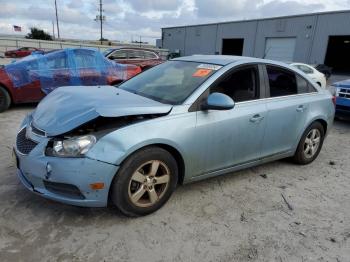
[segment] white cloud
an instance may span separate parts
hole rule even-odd
[[[149,11],[170,11],[175,10],[181,5],[182,1],[183,0],[131,0],[127,1],[132,7],[135,11],[142,11],[140,12]]]
[[[196,0],[196,4],[198,15],[199,17],[210,18],[217,18],[217,19],[229,17],[233,17],[237,15],[241,16],[243,12],[244,13],[248,14],[255,11],[257,5],[263,3],[263,0],[242,0],[238,1],[226,0],[215,0],[214,4],[212,0]]]

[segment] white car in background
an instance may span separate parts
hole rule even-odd
[[[291,63],[290,65],[302,71],[306,74],[312,79],[319,85],[323,88],[326,88],[327,84],[327,81],[325,75],[317,70],[313,67],[309,65],[302,63]]]

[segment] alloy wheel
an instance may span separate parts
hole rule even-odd
[[[318,150],[321,140],[321,134],[319,130],[317,129],[311,129],[306,137],[304,144],[304,154],[306,158],[311,158],[315,155]]]
[[[151,160],[141,165],[132,175],[129,184],[128,189],[128,193],[130,201],[136,206],[141,207],[149,207],[153,205],[159,201],[164,195],[169,185],[170,179],[170,171],[166,164],[161,161],[157,160]]]

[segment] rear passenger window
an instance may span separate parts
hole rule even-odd
[[[298,91],[296,77],[295,73],[286,69],[284,69],[279,67],[271,66],[266,66],[268,77],[270,89],[270,96],[273,97],[292,95],[294,95],[298,93]]]
[[[318,91],[309,83],[309,82],[302,77],[298,75],[297,76],[298,92],[300,94],[314,92]]]
[[[303,78],[299,76],[297,76],[298,89],[298,93],[300,94],[304,93],[308,93],[309,91],[309,83]]]
[[[223,79],[216,84],[210,89],[210,93],[217,92],[225,94],[229,96],[236,102],[240,102],[245,101],[254,100],[259,98],[259,84],[258,70],[256,66],[249,67],[243,67],[245,68],[235,70]]]

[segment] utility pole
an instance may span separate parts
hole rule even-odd
[[[100,21],[100,42],[102,46],[103,42],[103,23],[106,19],[107,18],[103,15],[102,15],[104,11],[102,7],[103,6],[102,1],[103,0],[99,0],[99,15],[96,15],[95,21]]]
[[[55,1],[55,10],[56,16],[57,30],[58,39],[60,39],[59,25],[58,18],[57,5],[56,0]]]
[[[53,35],[53,39],[55,39],[55,32],[54,21],[52,21],[52,29]]]

